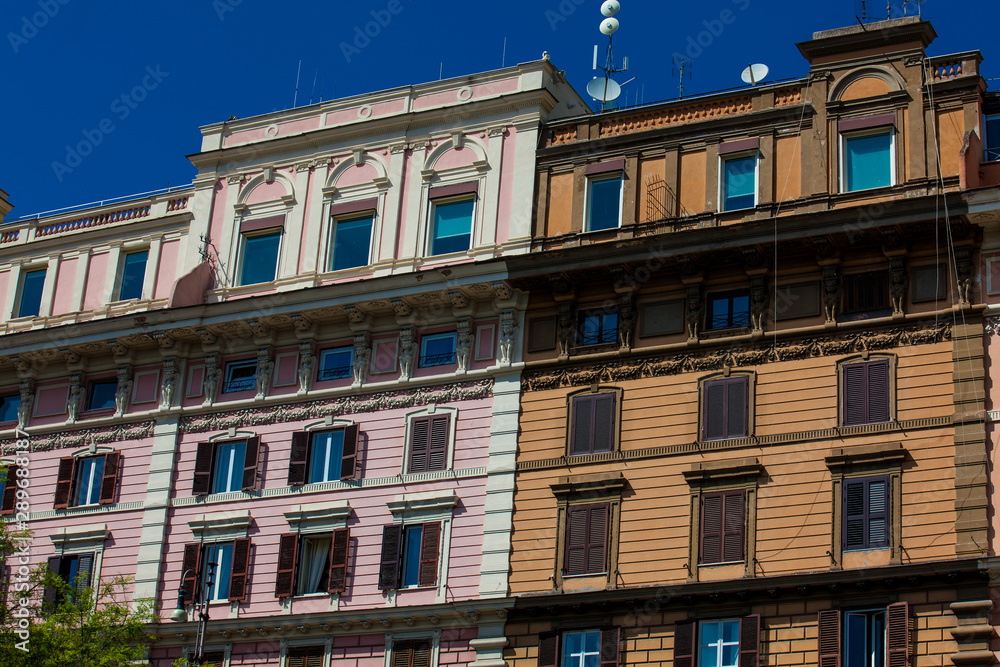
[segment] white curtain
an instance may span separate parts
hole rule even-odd
[[[302,569],[302,576],[299,593],[304,594],[322,592],[319,587],[323,577],[329,567],[329,561],[331,545],[331,536],[323,537],[310,537],[303,540]]]

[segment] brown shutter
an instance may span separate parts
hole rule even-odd
[[[740,646],[739,667],[758,667],[759,662],[761,621],[759,614],[752,614],[742,618],[740,622]]]
[[[744,557],[744,527],[745,523],[744,510],[744,490],[733,492],[727,492],[723,497],[723,543],[722,556],[723,562],[743,561]]]
[[[350,540],[348,528],[334,530],[332,538],[329,577],[329,593],[340,593],[346,591],[346,583]]]
[[[868,422],[872,423],[890,421],[890,397],[889,364],[887,359],[868,362]]]
[[[119,469],[121,464],[122,456],[120,452],[115,451],[105,454],[104,458],[103,475],[99,500],[99,504],[113,504],[118,487],[119,475]]]
[[[692,621],[680,621],[675,623],[674,630],[674,652],[673,667],[694,667],[694,659],[695,643],[694,639],[695,629],[695,623]]]
[[[398,586],[399,572],[399,564],[402,541],[402,526],[395,524],[384,525],[383,533],[379,579],[379,589],[384,590],[394,589]]]
[[[718,493],[703,494],[701,498],[701,505],[700,558],[698,562],[708,564],[722,562],[723,523],[722,508],[723,502],[723,494]]]
[[[204,652],[202,659],[201,667],[223,667],[225,659],[225,652],[223,651]]]
[[[0,507],[0,515],[9,515],[14,514],[16,503],[17,479],[17,466],[13,465],[5,466],[5,471],[4,489],[2,501],[2,507]]]
[[[325,646],[311,646],[309,647],[303,647],[289,648],[286,667],[322,667],[325,651]]]
[[[340,475],[341,480],[356,478],[357,472],[358,439],[359,431],[359,427],[355,423],[345,428],[342,452],[341,474]]]
[[[64,509],[69,506],[70,496],[72,492],[72,485],[76,459],[73,457],[62,457],[59,461],[54,499],[54,509]]]
[[[557,632],[548,632],[539,634],[538,656],[537,663],[538,667],[557,667],[559,663],[559,652],[560,634]]]
[[[600,667],[617,667],[619,660],[620,636],[620,629],[616,627],[602,630],[600,640],[600,653],[599,655]]]
[[[866,548],[867,506],[865,495],[866,480],[856,480],[854,481],[845,481],[843,489],[843,550]]]
[[[293,596],[297,560],[298,534],[283,534],[279,539],[279,546],[275,590],[275,597],[280,598]]]
[[[840,610],[825,610],[818,612],[818,639],[819,667],[840,667],[841,660]]]
[[[842,365],[842,377],[843,425],[847,426],[867,423],[867,373],[865,364],[856,363]]]
[[[887,654],[886,667],[904,667],[908,666],[909,648],[909,615],[907,602],[900,602],[887,605],[886,616],[886,642]]]
[[[745,437],[748,433],[748,398],[749,380],[747,376],[728,379],[726,384],[727,394],[727,418],[726,437]]]
[[[184,589],[184,600],[186,604],[192,603],[196,598],[196,592],[200,585],[200,571],[202,559],[202,544],[198,543],[189,543],[184,546],[181,576],[185,578],[181,581]]]
[[[245,456],[244,469],[242,483],[242,490],[245,492],[256,491],[258,488],[258,480],[257,469],[260,451],[260,437],[252,437],[247,440],[245,450]]]
[[[573,396],[571,406],[570,455],[591,453],[592,449],[594,409],[594,395]]]
[[[430,430],[426,470],[430,471],[445,470],[447,466],[448,438],[450,427],[450,414],[431,416],[430,423]]]
[[[427,464],[430,430],[430,417],[418,417],[411,420],[411,428],[409,448],[409,463],[407,472],[411,473],[418,472],[424,472],[427,468]]]
[[[710,440],[725,438],[725,397],[726,389],[724,384],[718,381],[709,381],[704,384],[703,391],[703,440]]]
[[[613,393],[603,393],[595,395],[593,403],[593,439],[592,452],[601,452],[612,451],[614,447],[615,419],[615,406],[617,395]]]
[[[584,573],[586,566],[586,557],[589,515],[588,506],[571,506],[567,510],[565,573],[570,575]]]
[[[215,448],[214,443],[210,442],[199,442],[197,448],[193,481],[192,494],[196,496],[206,495],[210,492],[211,484],[211,473]]]
[[[94,554],[89,553],[78,555],[78,565],[76,578],[71,584],[75,590],[80,591],[90,586],[94,559]]]
[[[289,465],[287,482],[288,486],[296,486],[305,484],[307,477],[308,446],[310,434],[305,432],[296,432],[292,434],[291,443]]]
[[[56,606],[58,599],[58,589],[52,585],[46,585],[44,589],[43,598],[44,608],[52,610]],[[61,564],[61,557],[57,556],[48,557],[48,574],[52,577],[58,576]]]
[[[250,556],[250,539],[248,538],[234,540],[232,567],[231,570],[229,596],[229,601],[243,601],[246,599]]]
[[[440,544],[441,522],[433,522],[423,524],[421,539],[420,562],[418,576],[418,586],[434,586],[437,582],[437,578]]]
[[[413,642],[395,642],[392,647],[392,659],[391,663],[392,667],[411,667],[413,659]]]
[[[412,667],[430,667],[430,643],[425,640],[423,641],[416,641],[412,643]]]
[[[598,505],[590,507],[589,514],[589,520],[587,541],[586,572],[591,573],[600,573],[606,570],[607,537],[608,533],[609,505]]]

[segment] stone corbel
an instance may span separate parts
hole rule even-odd
[[[763,334],[767,320],[767,314],[769,303],[769,296],[767,286],[767,278],[765,274],[751,276],[750,305],[750,313],[752,333],[757,334]]]
[[[637,322],[637,311],[634,304],[635,300],[634,292],[629,292],[621,294],[619,298],[619,332],[618,330],[619,345],[622,350],[628,350],[632,348],[635,327]]]
[[[126,364],[118,367],[117,372],[117,384],[115,396],[115,416],[118,417],[122,416],[128,408],[129,398],[133,385],[133,369],[131,365]]]
[[[558,305],[557,329],[558,355],[560,359],[565,359],[569,357],[570,350],[575,342],[576,332],[576,328],[573,316],[574,304],[572,301],[563,301]]]
[[[840,306],[842,288],[840,280],[840,274],[839,267],[834,264],[829,264],[823,267],[822,282],[822,297],[824,308],[824,312],[827,325],[835,324],[838,314]]]
[[[901,256],[895,256],[890,258],[889,263],[889,285],[893,315],[895,317],[900,317],[904,315],[904,310],[908,288],[909,280],[905,257]]]
[[[686,302],[687,307],[686,312],[688,340],[692,342],[697,340],[699,335],[701,322],[704,316],[704,292],[702,283],[699,281],[686,285]]]
[[[512,353],[517,334],[518,328],[514,309],[505,309],[500,314],[500,329],[498,349],[498,363],[502,366],[509,366],[512,362]]]
[[[354,339],[354,350],[352,366],[353,376],[353,384],[359,386],[365,383],[371,351],[370,333],[366,331],[355,332]]]
[[[256,399],[262,399],[266,396],[269,389],[274,369],[273,354],[273,350],[271,344],[267,344],[258,346],[256,381]]]
[[[308,392],[311,386],[316,362],[316,357],[314,353],[314,343],[312,339],[308,339],[302,341],[299,345],[299,350],[298,381],[299,385],[298,394],[302,395]]]
[[[348,319],[349,325],[352,331],[357,331],[367,326],[366,325],[367,316],[365,312],[360,310],[356,305],[348,305],[343,307]]]
[[[457,372],[464,373],[468,370],[470,361],[474,337],[472,333],[471,320],[467,317],[458,319],[457,326],[456,350],[457,368]]]

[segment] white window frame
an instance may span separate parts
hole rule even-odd
[[[996,158],[990,159],[988,151],[988,143],[990,139],[990,135],[987,124],[990,120],[994,120],[1000,129],[1000,113],[983,114],[983,162],[993,162],[1000,161],[1000,135],[994,138],[998,153]]]
[[[146,261],[144,267],[140,296],[133,299],[125,299],[128,300],[142,300],[143,296],[146,291],[146,275],[148,271],[151,251],[150,247],[135,247],[121,250],[119,257],[119,264],[117,268],[114,285],[115,302],[119,302],[123,300],[121,297],[121,290],[123,285],[126,260],[128,256],[140,253],[146,253]]]
[[[590,629],[588,630],[572,630],[564,631],[562,636],[561,646],[564,647],[559,658],[558,666],[561,667],[566,664],[566,658],[573,656],[578,657],[578,664],[571,667],[586,667],[586,656],[594,656],[599,664],[601,631],[598,629]],[[584,649],[582,653],[576,654],[570,654],[565,648],[567,645],[566,638],[570,635],[589,635],[596,633],[598,640],[598,646],[597,651],[593,653],[589,653]]]
[[[761,159],[759,148],[754,148],[750,150],[730,153],[719,156],[718,181],[718,199],[720,212],[741,211],[749,210],[756,207],[759,203],[759,170]],[[725,178],[726,174],[725,167],[726,162],[745,159],[748,158],[754,158],[754,172],[753,203],[751,206],[739,208],[726,208],[725,189]]]
[[[318,358],[316,368],[316,382],[323,382],[347,379],[351,379],[354,359],[354,345],[339,345],[319,350]],[[348,373],[344,376],[339,378],[320,379],[320,375],[323,370],[323,359],[328,353],[335,352],[342,352],[347,349],[350,353],[350,360]]]
[[[91,467],[87,488],[91,491],[88,491],[87,502],[83,503],[76,503],[82,481],[74,470],[74,478],[76,478],[75,488],[71,489],[72,495],[70,507],[78,508],[93,507],[99,505],[101,490],[101,482],[97,484],[96,497],[91,497],[93,489],[94,473],[95,465]],[[87,455],[77,457],[74,466],[80,467],[85,461],[101,459],[105,458],[104,454],[99,454]],[[99,479],[103,478],[104,470],[102,465]]]
[[[453,255],[472,252],[476,245],[476,221],[479,210],[479,198],[477,193],[465,193],[446,197],[435,198],[429,200],[426,238],[424,259],[433,259]],[[465,202],[472,201],[472,209],[469,222],[469,248],[463,251],[457,251],[449,253],[433,254],[433,248],[436,232],[436,225],[435,216],[438,205],[446,205]]]
[[[897,177],[896,150],[896,141],[897,131],[893,125],[888,124],[865,129],[853,130],[839,133],[839,176],[840,186],[839,190],[841,193],[862,192],[869,190],[895,186],[898,182]],[[873,136],[887,134],[890,138],[889,155],[890,165],[890,183],[886,186],[879,186],[849,190],[847,188],[846,178],[847,144],[850,139]]]
[[[251,363],[255,369],[254,374],[255,378],[256,376],[259,364],[257,358],[249,358],[230,361],[225,362],[225,370],[222,387],[221,386],[219,394],[232,393],[237,393],[243,391],[249,391],[253,389],[228,390],[228,388],[232,380],[232,372],[237,368],[249,367]]]
[[[276,281],[279,277],[279,272],[285,241],[285,228],[276,226],[254,231],[239,232],[238,256],[237,269],[234,278],[237,282],[236,287],[245,287],[269,285]],[[279,238],[278,249],[275,260],[274,277],[269,281],[248,284],[243,282],[243,272],[246,255],[246,239],[251,238],[268,236],[277,234]]]
[[[41,317],[44,310],[45,292],[45,284],[49,279],[48,268],[48,264],[40,264],[42,265],[22,266],[18,272],[15,297],[11,315],[11,319],[35,317]],[[42,292],[39,307],[39,313],[36,315],[20,315],[20,311],[23,298],[26,274],[39,271],[44,271]]]
[[[242,472],[245,468],[247,451],[249,444],[248,440],[234,439],[216,443],[213,449],[213,458],[211,474],[211,482],[210,495],[242,491],[242,485],[238,488],[219,491],[215,489],[215,482],[219,472],[217,465],[219,460],[220,448],[233,445],[233,449],[230,450],[230,455],[228,465],[227,488],[232,479],[234,469],[233,467],[235,451],[235,446],[242,442],[244,446],[244,460],[236,469],[240,471],[240,477],[242,480]]]
[[[378,218],[376,210],[370,209],[367,216],[364,211],[331,216],[326,240],[327,244],[324,272],[333,272],[357,270],[370,266],[373,262],[375,231]],[[339,223],[355,221],[361,219],[371,219],[367,259],[359,266],[342,269],[333,269],[333,263],[337,228]]]
[[[111,534],[104,522],[100,524],[94,524],[59,527],[55,533],[48,535],[55,548],[54,556],[63,557],[94,552],[93,570],[89,584],[93,590],[97,590],[100,585],[104,546],[107,539]]]
[[[441,522],[441,531],[439,541],[438,574],[437,578],[435,603],[442,603],[446,602],[450,548],[454,508],[458,503],[458,497],[453,489],[402,494],[395,496],[386,504],[393,517],[393,523],[404,527],[435,522]],[[398,590],[393,588],[387,592],[389,605],[394,607]]]
[[[617,224],[606,229],[597,231],[606,231],[621,227],[624,190],[624,174],[620,171],[615,171],[603,174],[596,174],[587,177],[584,214],[584,232],[596,231],[591,228],[592,200],[592,187],[594,183],[616,180],[619,184],[619,191]]]
[[[715,624],[720,626],[719,640],[715,645],[717,649],[717,667],[736,667],[739,665],[740,627],[740,618],[727,618],[723,619],[699,621],[697,625],[696,657],[701,658],[702,640],[702,634],[706,626]],[[736,638],[735,642],[726,643],[723,639],[723,635],[721,631],[722,626],[727,623],[735,623],[737,628]],[[736,645],[736,661],[735,665],[729,666],[723,664],[723,650],[725,646],[732,646]]]
[[[393,649],[395,643],[419,640],[429,640],[430,646],[429,667],[437,667],[439,662],[441,629],[436,629],[430,632],[424,631],[394,632],[387,632],[385,636],[384,667],[392,667],[394,658]]]
[[[446,331],[436,333],[420,335],[420,341],[419,352],[417,360],[417,368],[433,368],[453,365],[457,363],[457,331]],[[425,351],[427,342],[434,340],[441,340],[449,337],[452,341],[452,356],[453,360],[447,363],[423,365],[422,361],[426,356]]]

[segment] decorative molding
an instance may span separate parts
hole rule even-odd
[[[427,387],[422,387],[278,405],[243,409],[182,417],[179,428],[180,433],[198,433],[223,430],[233,427],[251,427],[349,414],[376,412],[386,410],[492,397],[493,379],[484,379],[476,381]]]
[[[901,327],[878,332],[866,331],[843,336],[821,337],[771,345],[750,345],[700,352],[681,352],[673,355],[599,364],[585,362],[571,368],[535,371],[524,374],[523,383],[526,391],[548,390],[563,387],[578,387],[607,382],[618,382],[643,378],[668,376],[688,372],[701,372],[787,361],[815,357],[834,356],[867,351],[884,350],[902,346],[928,344],[951,339],[951,323],[944,323],[936,327]]]
[[[984,318],[984,332],[990,336],[1000,334],[1000,316],[989,316]]]
[[[48,434],[30,434],[32,451],[45,451],[58,449],[79,448],[93,444],[108,444],[126,441],[141,440],[152,436],[155,424],[154,420],[126,424],[117,424],[94,428],[59,432]],[[0,440],[0,452],[9,453],[15,450],[16,438],[7,438]]]

